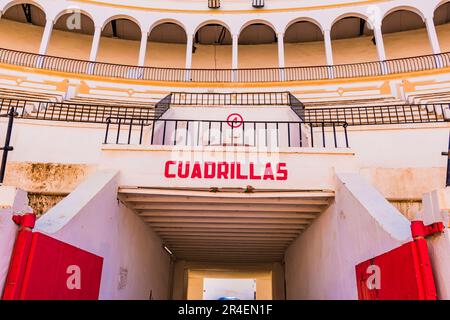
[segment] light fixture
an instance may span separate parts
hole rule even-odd
[[[170,254],[171,255],[173,255],[172,251],[167,247],[168,246],[163,245],[164,250]]]
[[[220,0],[208,0],[208,7],[211,9],[216,9],[220,8]]]
[[[255,8],[260,8],[264,7],[264,0],[252,0],[252,6]]]

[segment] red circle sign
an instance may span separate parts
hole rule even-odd
[[[240,114],[236,113],[231,113],[227,118],[227,123],[230,127],[235,128],[237,128],[241,126],[243,122],[243,118]]]

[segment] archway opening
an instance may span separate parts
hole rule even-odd
[[[92,44],[93,35],[95,30],[94,23],[90,17],[81,12],[65,13],[58,18],[55,22],[47,51],[49,55],[68,57],[76,59],[88,60]]]
[[[277,39],[275,31],[268,25],[261,23],[255,23],[247,26],[242,30],[239,36],[238,63],[239,68],[257,68],[278,67],[278,60]]]
[[[378,60],[375,38],[374,37],[373,30],[367,21],[362,18],[354,16],[349,16],[338,20],[333,25],[331,31],[331,36],[333,52],[333,58],[334,64],[342,64],[374,61]]]
[[[407,10],[397,10],[387,15],[382,21],[382,31],[384,40],[386,55],[387,59],[392,59],[415,56],[431,54],[432,50],[429,41],[428,36],[423,19],[415,12]]]
[[[440,46],[442,52],[450,52],[450,1],[447,2],[442,4],[435,10],[434,15],[434,24],[435,24]]]
[[[129,19],[123,18],[118,18],[110,21],[105,25],[102,31],[98,52],[97,61],[112,63],[123,64],[136,65],[138,61],[139,50],[140,46],[141,32],[140,28],[137,23]]]
[[[193,58],[192,63],[192,68],[196,69],[230,69],[232,64],[232,39],[231,34],[227,28],[220,24],[208,24],[203,26],[196,32],[194,40]]]
[[[5,48],[27,52],[38,53],[40,44],[42,37],[44,28],[46,21],[46,16],[43,10],[33,4],[25,3],[19,3],[7,9],[3,14],[0,20],[0,41],[3,47]]]
[[[166,22],[155,26],[151,31],[148,40],[147,50],[146,54],[145,65],[149,66],[171,68],[184,68],[185,66],[186,47],[187,37],[185,30],[178,24],[170,22]]]
[[[287,28],[284,36],[285,56],[285,63],[286,67],[321,65],[326,65],[325,48],[323,40],[323,34],[320,28],[314,23],[307,21],[299,21],[292,24]]]

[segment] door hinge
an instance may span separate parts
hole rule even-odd
[[[440,222],[433,223],[429,225],[424,225],[423,221],[419,220],[415,221],[411,221],[411,229],[412,235],[414,239],[419,238],[424,238],[438,233],[442,233],[444,230],[444,223]]]

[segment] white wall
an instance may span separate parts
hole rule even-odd
[[[285,266],[287,299],[357,299],[357,292],[355,270],[355,266],[359,263],[397,247],[411,240],[410,227],[409,221],[404,217],[392,206],[363,178],[356,174],[337,174],[335,202],[287,249],[285,256]]]
[[[419,220],[423,220],[424,224],[427,225],[437,222],[442,222],[444,225],[444,232],[440,234],[436,234],[427,238],[427,241],[429,253],[434,276],[438,299],[443,300],[450,300],[450,234],[449,230],[450,208],[450,188],[443,189],[435,190],[424,195],[423,200],[423,212],[417,214],[416,219]]]
[[[153,299],[168,299],[169,293],[170,259],[163,247],[160,239],[141,219],[117,200],[117,172],[111,171],[99,171],[93,174],[74,191],[37,221],[35,230],[48,234],[55,238],[93,253],[104,258],[100,294],[100,299],[149,299],[151,291]],[[121,273],[126,274],[126,284],[123,288],[119,288],[119,277]]]
[[[12,220],[12,215],[21,214],[32,213],[32,209],[28,205],[27,193],[21,190],[11,186],[0,186],[0,298],[2,295],[6,278],[9,268],[11,255],[13,250],[14,245],[18,228]]]

